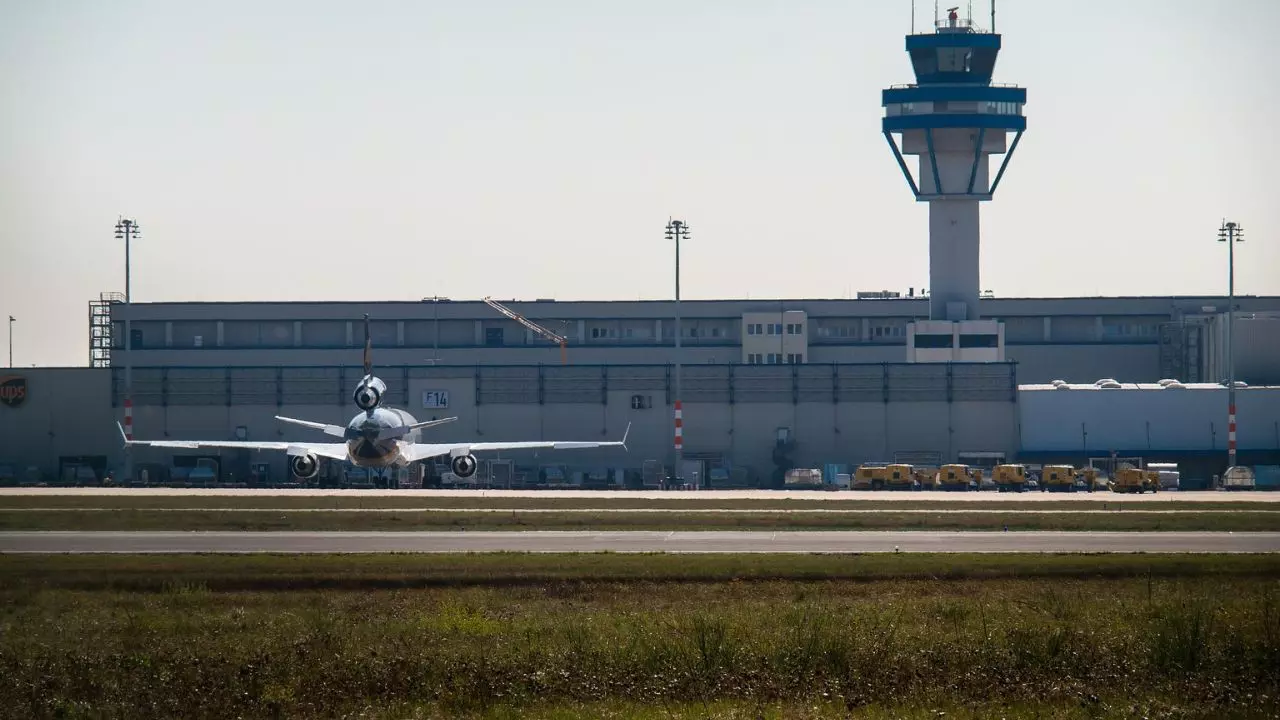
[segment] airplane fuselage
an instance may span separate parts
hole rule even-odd
[[[387,431],[413,424],[417,421],[404,410],[379,406],[369,411],[363,411],[354,416],[347,425],[347,449],[349,461],[358,467],[381,468],[404,464],[401,448],[403,443],[412,441],[417,436],[417,431],[396,437],[379,437]]]

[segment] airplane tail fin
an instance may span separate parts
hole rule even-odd
[[[370,328],[370,317],[367,312],[364,316],[364,329],[365,341],[363,359],[363,364],[364,376],[372,375],[372,348]]]
[[[621,441],[621,445],[625,451],[629,452],[626,444],[629,431],[631,426],[631,422],[628,422],[626,429],[625,428],[623,437]]]
[[[117,422],[117,426],[119,430],[124,446],[127,447],[133,444],[133,441],[129,440],[129,439],[121,423]]]

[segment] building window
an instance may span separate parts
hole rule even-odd
[[[758,326],[755,324],[747,324],[747,335],[756,335]]]
[[[758,353],[749,353],[747,356],[747,363],[755,365],[761,364],[761,360],[762,356]]]
[[[797,353],[787,353],[787,364],[803,364],[803,354]]]
[[[782,356],[780,353],[768,353],[767,356],[766,364],[781,364]]]
[[[803,323],[789,323],[786,327],[786,333],[789,335],[798,335],[803,334]]]
[[[631,409],[635,410],[644,409],[650,409],[652,406],[652,396],[648,395],[640,395],[639,394],[631,396]]]
[[[725,332],[724,328],[716,327],[711,329],[711,337],[716,338],[720,338],[725,336]]]

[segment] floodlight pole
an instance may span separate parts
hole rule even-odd
[[[131,350],[131,240],[139,234],[139,226],[135,220],[121,217],[115,225],[115,238],[125,240],[125,318],[124,322],[125,340],[125,388],[124,407],[125,411],[124,424],[126,439],[133,440],[132,423],[132,388],[131,367],[132,363]],[[131,482],[133,477],[132,453],[126,447],[124,478],[125,482]]]
[[[674,365],[675,377],[675,385],[673,402],[674,410],[674,436],[675,462],[674,477],[679,481],[683,480],[683,429],[681,377],[682,329],[680,299],[680,239],[689,237],[689,227],[681,220],[669,220],[666,229],[666,238],[675,240],[675,325],[674,329],[675,343]]]
[[[1226,354],[1228,394],[1228,468],[1236,466],[1237,450],[1236,404],[1235,370],[1234,361],[1234,244],[1242,240],[1242,228],[1236,222],[1224,222],[1219,231],[1218,241],[1228,243],[1228,310],[1226,336]]]

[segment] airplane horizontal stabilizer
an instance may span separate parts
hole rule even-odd
[[[279,421],[297,425],[324,432],[326,434],[337,437],[345,437],[346,428],[340,426],[280,416],[274,416]]]

